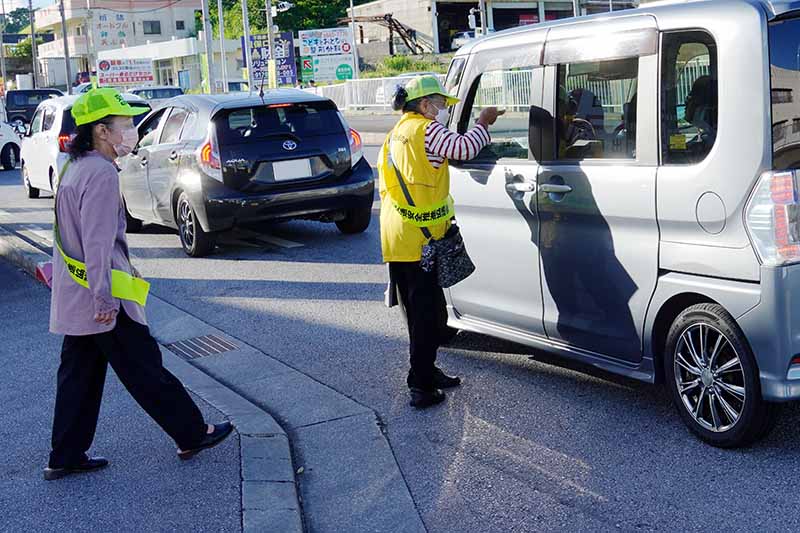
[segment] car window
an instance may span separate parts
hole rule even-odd
[[[51,108],[45,108],[44,111],[42,126],[42,131],[49,131],[52,127],[54,123],[55,119],[55,111]]]
[[[528,160],[529,156],[529,115],[531,103],[533,67],[483,72],[473,86],[458,128],[462,133],[476,121],[484,108],[494,106],[505,110],[505,114],[499,117],[491,129],[491,143],[480,152],[475,161],[487,160],[492,161],[504,158]]]
[[[638,57],[615,60],[558,65],[556,114],[557,160],[610,159],[636,159],[636,114],[638,78]]]
[[[777,170],[795,169],[800,167],[800,116],[796,99],[800,99],[800,94],[795,95],[795,91],[800,91],[800,59],[797,54],[800,50],[800,18],[793,18],[769,23],[769,47],[771,70],[772,147],[773,157],[773,168]]]
[[[141,108],[145,110],[142,114],[132,117],[134,126],[138,126],[147,116],[147,114],[151,109],[150,105],[144,102],[129,102],[130,106],[136,108]]]
[[[195,126],[197,119],[197,113],[189,113],[184,124],[180,137],[181,140],[191,139],[194,132]]]
[[[221,144],[237,144],[250,142],[256,139],[288,134],[292,134],[301,138],[328,135],[340,135],[345,134],[335,106],[332,102],[310,102],[293,104],[275,104],[224,111],[215,116],[214,122]]]
[[[158,89],[153,92],[154,96],[152,97],[159,99],[166,99],[181,95],[184,92],[180,89]]]
[[[445,82],[445,89],[452,94],[457,92],[461,79],[466,61],[462,58],[454,58],[448,70]]]
[[[139,149],[153,145],[155,142],[159,124],[162,119],[166,114],[166,110],[159,110],[159,111],[142,123],[138,130],[140,138],[138,145]]]
[[[716,46],[711,36],[703,32],[695,31],[664,34],[662,52],[661,96],[662,100],[662,132],[661,147],[663,164],[693,164],[703,160],[714,145],[717,133],[718,81],[716,69]]]
[[[44,109],[40,107],[36,112],[31,123],[30,132],[32,134],[40,133],[43,119]]]
[[[189,112],[180,108],[172,108],[171,112],[163,128],[160,141],[161,144],[167,144],[177,142],[179,138],[182,127]]]

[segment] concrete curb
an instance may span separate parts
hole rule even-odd
[[[271,531],[290,533],[302,533],[304,529],[289,440],[285,432],[271,415],[185,360],[162,347],[162,354],[165,366],[191,391],[228,417],[233,423],[240,436],[242,528],[245,533]],[[14,234],[0,227],[0,258],[5,259],[35,278],[37,263],[52,259],[48,255]],[[169,304],[151,295],[158,304]]]
[[[385,140],[387,135],[386,133],[368,132],[359,132],[362,138],[362,143],[365,145],[382,145]]]

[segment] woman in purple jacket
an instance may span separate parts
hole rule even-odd
[[[97,470],[108,465],[107,459],[87,455],[95,434],[107,368],[109,364],[131,395],[177,444],[179,457],[186,460],[201,450],[217,445],[232,432],[233,426],[227,422],[216,425],[206,424],[200,411],[180,382],[163,367],[159,346],[150,334],[143,307],[148,287],[131,265],[126,238],[126,217],[120,194],[118,171],[114,159],[130,152],[139,140],[131,118],[145,111],[130,106],[115,89],[93,89],[80,97],[73,106],[72,115],[77,126],[77,133],[70,146],[70,159],[58,186],[55,211],[53,274],[50,331],[64,336],[58,379],[50,458],[43,476],[49,481],[66,475]]]

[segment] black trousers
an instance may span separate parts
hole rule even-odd
[[[84,336],[64,336],[58,378],[49,467],[75,466],[83,461],[95,435],[108,363],[128,391],[140,405],[177,444],[182,449],[193,448],[203,437],[207,429],[202,414],[181,383],[163,367],[161,354],[157,343],[150,334],[149,328],[131,320],[121,308],[115,328],[107,333]],[[131,427],[131,437],[137,434],[137,428]]]
[[[390,273],[398,289],[400,300],[406,311],[410,344],[410,370],[407,382],[409,386],[428,390],[433,389],[433,375],[437,355],[447,324],[446,302],[443,290],[437,284],[435,274],[426,272],[421,269],[419,262],[391,262]]]

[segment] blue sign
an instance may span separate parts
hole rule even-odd
[[[294,42],[292,32],[282,32],[275,37],[275,55],[278,80],[278,85],[295,85],[297,81],[297,71],[295,61]],[[268,80],[268,62],[270,55],[268,35],[264,34],[250,36],[251,48],[252,71],[249,76],[255,87],[264,80]],[[242,36],[242,43],[243,57],[245,54],[244,39]],[[246,65],[246,57],[243,58]]]

